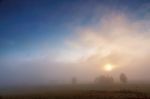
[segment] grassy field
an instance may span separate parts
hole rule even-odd
[[[137,85],[130,84],[130,85],[123,86],[121,85],[109,85],[105,86],[95,85],[78,85],[74,86],[70,85],[66,85],[46,87],[33,88],[19,89],[20,88],[13,90],[9,90],[9,94],[8,92],[3,93],[1,98],[4,99],[150,99],[150,86],[145,84]]]

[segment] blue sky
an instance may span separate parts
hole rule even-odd
[[[102,10],[100,13],[101,17],[105,12],[105,8],[106,9],[111,12],[111,10],[124,10],[128,13],[132,13],[137,15],[136,17],[138,18],[143,16],[137,14],[136,11],[138,8],[144,4],[150,1],[148,0],[116,0],[89,0],[85,2],[84,0],[72,0],[74,1],[66,0],[12,0],[2,0],[0,5],[0,14],[1,12],[0,21],[0,46],[1,50],[0,53],[4,55],[7,54],[22,51],[26,51],[31,50],[32,52],[32,47],[35,46],[35,47],[34,51],[39,45],[38,43],[43,41],[46,40],[50,43],[50,47],[61,46],[61,43],[64,39],[66,37],[72,33],[73,33],[73,31],[72,27],[74,27],[75,28],[79,26],[91,24],[91,18],[93,18],[92,14],[93,14],[95,9],[100,6],[103,6],[104,12]],[[70,27],[67,25],[72,24],[75,26]],[[30,43],[34,43],[34,45],[30,45]],[[32,46],[31,48],[29,47]]]
[[[21,61],[25,61],[28,59],[33,61],[28,63],[33,64],[38,60],[42,61],[49,60],[52,64],[56,61],[63,62],[69,59],[74,60],[74,57],[80,59],[79,57],[87,57],[89,55],[81,55],[87,51],[82,51],[78,49],[68,47],[68,43],[72,42],[81,43],[78,40],[77,31],[84,31],[86,27],[95,31],[93,27],[98,29],[103,27],[103,21],[106,21],[107,19],[111,21],[117,17],[121,15],[121,20],[125,20],[122,17],[127,16],[128,21],[132,23],[145,24],[145,30],[150,31],[148,30],[149,26],[146,24],[149,24],[150,12],[150,7],[149,9],[150,1],[148,0],[1,0],[0,3],[0,61],[0,66],[4,67],[6,72],[10,67],[5,65],[10,62],[15,61],[14,65],[21,64],[25,64]],[[149,34],[149,32],[145,32],[144,36]],[[145,43],[150,41],[144,41],[141,45]],[[136,34],[139,38],[142,36]],[[5,78],[10,79],[7,75]],[[101,35],[105,35],[104,31]],[[132,24],[136,27],[138,25]],[[13,66],[15,67],[17,72],[17,67]],[[65,66],[64,68],[61,70],[65,70]],[[13,72],[11,70],[7,72]],[[113,26],[110,30],[114,28]],[[82,35],[81,37],[78,37],[82,39]],[[115,20],[118,22],[118,19]],[[105,20],[102,18],[106,18]],[[81,48],[83,49],[87,47]],[[85,35],[83,37],[87,36]],[[130,38],[130,33],[129,36]],[[142,35],[144,34],[139,34]]]

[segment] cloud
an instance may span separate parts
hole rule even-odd
[[[150,67],[146,67],[142,65],[143,64],[145,64],[145,60],[148,60],[144,58],[149,52],[150,54],[150,45],[149,47],[150,39],[150,23],[147,19],[135,20],[131,20],[129,16],[128,15],[123,13],[113,12],[114,13],[105,14],[105,16],[101,17],[96,26],[94,25],[81,27],[81,28],[77,30],[76,34],[69,40],[67,40],[67,44],[74,50],[70,50],[70,52],[74,53],[76,49],[76,53],[80,52],[79,53],[80,56],[78,59],[79,62],[83,64],[89,64],[96,67],[102,67],[104,64],[109,63],[115,64],[118,69],[118,70],[123,71],[123,68],[129,68],[134,65],[136,65],[132,63],[133,59],[137,64],[141,64],[136,66],[138,67],[134,68],[136,73],[141,73],[138,71],[136,72],[137,68],[144,68],[145,70]],[[148,61],[147,64],[149,64],[150,65]]]
[[[79,79],[79,82],[86,81],[92,81],[96,76],[107,73],[102,69],[105,64],[110,63],[114,65],[115,67],[111,74],[114,76],[118,76],[121,72],[125,72],[131,79],[150,79],[149,77],[144,74],[149,75],[150,63],[149,61],[150,57],[150,45],[149,47],[150,39],[150,19],[148,11],[149,7],[148,4],[142,6],[134,13],[129,13],[122,11],[117,10],[111,6],[106,4],[106,5],[101,4],[100,7],[96,2],[91,5],[92,0],[90,3],[86,4],[81,7],[76,7],[75,11],[71,18],[71,22],[67,23],[68,27],[72,29],[73,33],[63,42],[67,45],[66,46],[62,45],[57,48],[51,48],[56,46],[49,45],[49,41],[41,41],[37,43],[38,47],[34,48],[34,42],[33,44],[30,42],[34,49],[38,50],[33,52],[19,53],[18,51],[16,55],[16,53],[0,60],[1,69],[0,74],[1,81],[0,85],[8,84],[12,84],[41,83],[56,83],[62,81],[66,82],[70,82],[70,79],[75,76]],[[15,42],[0,39],[2,45],[13,46]],[[128,7],[125,9],[130,10]]]

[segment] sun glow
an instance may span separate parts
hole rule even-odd
[[[104,67],[105,70],[108,71],[112,71],[113,67],[113,65],[111,64],[106,64]]]

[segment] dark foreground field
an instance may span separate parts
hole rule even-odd
[[[112,89],[114,88],[110,86],[108,86],[105,91],[104,88],[100,87],[96,89],[96,87],[94,88],[95,87],[90,88],[78,86],[74,86],[73,88],[69,87],[57,88],[57,90],[47,90],[39,89],[38,91],[34,89],[35,90],[30,90],[30,92],[26,92],[18,94],[19,92],[18,90],[18,93],[8,94],[3,94],[1,98],[2,99],[150,99],[149,94],[149,92],[145,92],[140,90],[135,89],[135,90],[127,88],[125,89],[118,89],[115,87],[117,86],[113,87],[117,89]],[[101,89],[103,90],[100,90]]]
[[[138,92],[126,91],[96,91],[92,90],[90,91],[76,91],[66,92],[68,93],[64,92],[60,92],[62,93],[56,92],[58,93],[53,93],[37,94],[31,94],[21,95],[17,95],[3,96],[2,99],[150,99],[150,97],[147,95],[143,93]]]

